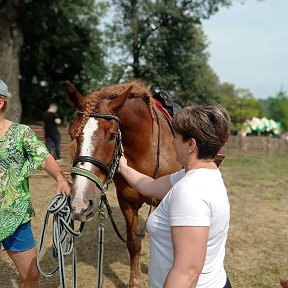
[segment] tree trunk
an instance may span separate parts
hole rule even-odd
[[[133,60],[133,66],[132,64],[133,69],[133,73],[135,78],[137,79],[140,77],[140,73],[139,64],[140,66],[139,59],[139,52],[140,54],[139,47],[139,38],[138,23],[137,8],[137,4],[138,0],[132,0],[130,1],[131,9],[131,18],[132,38],[132,42],[133,42],[132,46]]]
[[[16,122],[20,122],[21,118],[22,110],[19,94],[19,53],[22,43],[22,34],[20,30],[17,26],[17,13],[20,8],[21,0],[9,0],[11,1],[0,0],[0,69],[0,78],[8,85],[8,89],[11,95],[8,99],[8,109],[6,113],[6,117],[11,120]]]

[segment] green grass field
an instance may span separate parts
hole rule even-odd
[[[247,157],[239,156],[226,156],[221,168],[228,191],[231,205],[231,218],[228,242],[226,253],[226,269],[231,280],[233,287],[259,287],[263,288],[280,287],[279,278],[288,278],[288,184],[287,176],[288,168],[288,155],[284,156],[251,156]]]

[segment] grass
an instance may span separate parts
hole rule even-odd
[[[231,205],[231,216],[230,227],[226,251],[225,267],[234,288],[267,288],[280,287],[279,278],[288,278],[288,182],[287,178],[288,166],[288,155],[282,156],[252,156],[247,157],[227,155],[220,167],[227,187]],[[104,281],[103,288],[122,288],[127,287],[129,276],[129,262],[126,247],[117,237],[108,219],[105,223]],[[78,287],[96,287],[97,255],[97,233],[98,222],[96,218],[87,223],[82,236],[77,240],[78,256]],[[33,221],[34,237],[38,240],[46,209],[55,189],[55,183],[49,178],[43,178],[38,176],[31,179],[31,193],[37,216]],[[0,287],[11,288],[17,287],[18,278],[11,262],[4,253],[0,253]],[[149,288],[147,274],[149,254],[149,237],[146,236],[142,243],[141,264],[143,279],[143,288]],[[125,236],[125,223],[115,197],[115,193],[112,188],[107,194],[113,210],[114,217],[121,232]],[[55,288],[59,286],[58,276],[41,280],[40,288]],[[141,212],[141,223],[143,223],[147,215],[147,206]],[[71,265],[67,264],[67,278],[71,278]],[[44,254],[49,254],[49,247]]]
[[[259,287],[263,288],[280,287],[279,282],[279,278],[288,278],[288,231],[287,227],[288,221],[288,213],[287,209],[288,197],[287,189],[288,155],[284,156],[254,156],[244,157],[236,156],[226,157],[221,168],[228,191],[231,205],[231,217],[229,235],[226,252],[226,269],[231,280],[233,287]]]

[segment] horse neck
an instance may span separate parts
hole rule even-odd
[[[128,99],[125,103],[119,114],[121,125],[122,138],[124,149],[136,151],[144,153],[149,150],[153,149],[155,137],[155,133],[154,133],[156,121],[152,117],[151,112],[147,104],[141,99]]]
[[[180,169],[181,167],[176,159],[176,154],[172,144],[173,140],[173,135],[165,117],[157,108],[155,110],[159,118],[159,126],[158,126],[155,113],[154,114],[154,120],[147,105],[142,102],[138,103],[138,101],[126,101],[124,106],[119,114],[121,122],[122,141],[124,148],[124,152],[125,156],[128,160],[129,164],[137,170],[149,176],[153,176],[157,170],[158,163],[160,163],[159,171],[160,175],[167,175]],[[157,156],[159,151],[159,157]]]

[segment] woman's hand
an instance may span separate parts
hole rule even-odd
[[[128,165],[127,160],[124,156],[121,156],[118,167],[118,172],[126,179],[130,186],[138,190],[138,192],[147,197],[152,197],[158,199],[162,199],[166,194],[172,187],[170,179],[170,175],[163,176],[155,180],[151,177],[137,171]]]
[[[63,174],[62,173],[62,177],[57,178],[56,190],[55,194],[58,194],[63,192],[68,196],[70,195],[71,191],[72,184],[67,180]]]
[[[119,161],[118,169],[117,171],[121,174],[122,174],[124,169],[127,168],[128,164],[127,163],[127,158],[126,160],[125,156],[122,155]]]
[[[72,184],[68,181],[61,170],[61,168],[54,158],[51,154],[48,154],[46,158],[43,162],[42,164],[42,168],[53,178],[54,178],[57,183],[56,190],[56,194],[63,192],[67,195],[70,195],[71,188]]]

